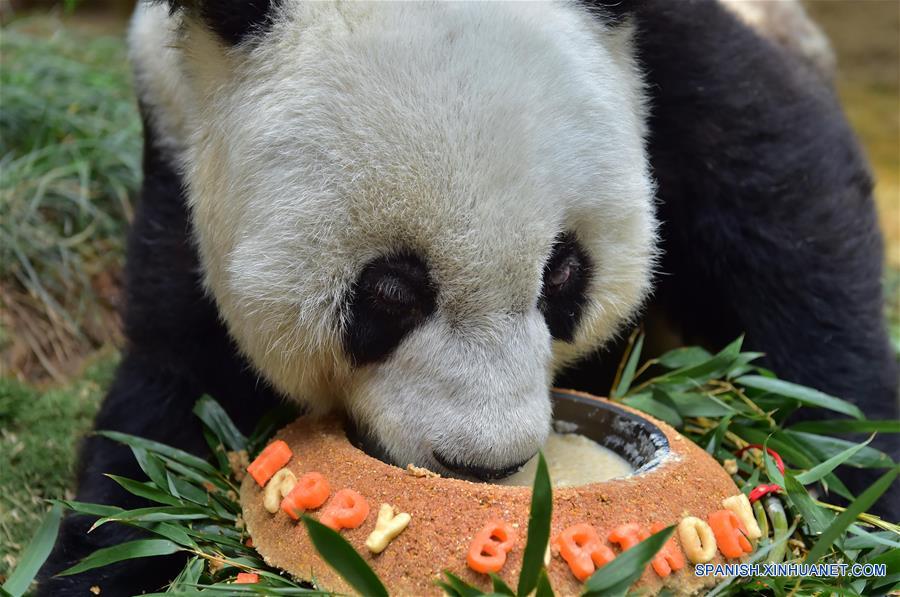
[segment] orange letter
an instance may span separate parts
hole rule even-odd
[[[710,514],[708,518],[709,524],[712,527],[719,550],[726,558],[738,558],[752,551],[752,546],[746,536],[747,531],[743,524],[736,514],[730,510],[720,510]]]
[[[685,560],[673,537],[671,537],[652,560],[651,564],[655,572],[661,577],[667,577],[673,571],[679,570],[685,566]],[[651,533],[656,533],[665,528],[665,525],[658,523],[654,523],[650,528]]]
[[[475,535],[471,544],[467,557],[467,562],[470,568],[481,573],[498,572],[506,562],[508,552],[513,548],[516,540],[516,532],[512,526],[500,520],[492,520]]]
[[[555,541],[562,556],[568,564],[573,574],[581,581],[585,580],[598,568],[603,566],[614,559],[615,555],[609,547],[601,543],[599,536],[592,526],[586,523],[572,526],[561,532]]]
[[[618,526],[609,533],[608,540],[613,543],[617,544],[621,547],[622,551],[626,551],[645,539],[650,535],[636,523],[629,523]]]
[[[351,489],[342,489],[335,494],[332,500],[323,511],[320,517],[319,522],[337,531],[344,528],[354,529],[360,526],[365,520],[369,512],[369,505],[363,496]],[[300,487],[299,481],[297,487]]]

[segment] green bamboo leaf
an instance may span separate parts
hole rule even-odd
[[[159,489],[152,483],[145,483],[111,474],[104,475],[114,481],[131,494],[156,502],[172,506],[181,506],[182,502],[178,499]]]
[[[863,513],[877,501],[889,488],[891,484],[900,474],[900,466],[897,466],[883,475],[864,491],[849,505],[847,509],[834,519],[824,531],[819,539],[809,552],[806,558],[806,563],[814,563],[823,557],[833,544],[857,518],[859,514]]]
[[[900,541],[897,540],[897,534],[888,531],[876,532],[869,532],[862,529],[854,524],[849,526],[847,531],[855,536],[848,539],[844,544],[844,549],[868,549],[881,545],[895,549],[900,550]]]
[[[355,550],[339,533],[311,518],[304,515],[302,519],[314,546],[323,560],[327,563],[356,590],[362,594],[373,597],[388,597],[387,591],[375,573]]]
[[[611,398],[623,397],[628,391],[634,378],[634,376],[641,353],[645,334],[641,333],[638,337],[636,342],[631,352],[619,382],[615,388],[611,391]]]
[[[669,369],[678,369],[697,366],[711,359],[713,355],[701,347],[683,347],[669,351],[656,359],[659,364]]]
[[[807,447],[800,444],[790,437],[779,431],[772,432],[749,426],[736,423],[731,426],[731,430],[742,438],[751,443],[765,444],[779,453],[786,462],[797,468],[811,468],[823,460],[810,453]]]
[[[41,523],[28,545],[22,553],[15,569],[2,586],[2,590],[14,597],[19,597],[26,592],[43,564],[51,552],[57,536],[62,514],[62,506],[56,502],[43,518]]]
[[[100,549],[94,552],[75,565],[59,573],[59,576],[69,576],[125,560],[174,554],[183,548],[168,540],[160,539],[140,539]]]
[[[770,378],[758,375],[747,375],[735,379],[736,383],[782,396],[793,399],[803,404],[824,408],[845,414],[858,419],[865,419],[862,411],[852,403],[829,395],[817,390],[782,380]]]
[[[833,521],[834,517],[828,512],[818,505],[814,501],[806,489],[788,470],[784,475],[784,487],[790,500],[800,513],[813,535],[818,535],[824,532]]]
[[[439,580],[435,580],[435,585],[441,588],[447,596],[452,597],[461,597],[458,591],[455,590],[451,585],[446,582]]]
[[[857,420],[842,419],[838,420],[812,421],[803,421],[790,426],[788,430],[820,434],[851,433],[900,433],[900,420]]]
[[[731,406],[719,398],[708,394],[703,394],[695,392],[665,392],[673,403],[681,417],[705,417],[718,418],[737,413],[740,409]]]
[[[131,446],[132,452],[141,469],[156,486],[160,489],[167,487],[166,470],[163,461],[143,448],[135,446]]]
[[[543,568],[540,572],[534,597],[554,597],[554,593],[548,577],[547,568]]]
[[[647,565],[673,534],[675,529],[674,525],[654,534],[645,540],[618,555],[613,561],[600,568],[585,581],[583,596],[600,597],[609,597],[625,595],[628,589],[643,573]]]
[[[129,446],[143,448],[149,452],[165,456],[172,460],[180,463],[185,466],[202,472],[208,475],[217,475],[216,469],[206,461],[198,457],[183,451],[158,442],[119,432],[113,431],[97,431],[96,434]]]
[[[187,506],[157,506],[123,511],[111,516],[104,517],[95,522],[90,529],[89,532],[109,522],[131,523],[144,522],[159,522],[181,520],[198,520],[209,518],[209,514],[195,507]]]
[[[739,355],[743,337],[739,337],[710,359],[708,361],[674,370],[655,378],[656,382],[677,380],[683,385],[696,387],[714,377],[719,376],[727,372]]]
[[[734,415],[729,415],[722,418],[716,427],[709,435],[709,439],[706,446],[706,451],[711,454],[715,454],[720,448],[726,432],[727,432],[732,419]]]
[[[780,434],[781,439],[789,439],[794,441],[820,460],[824,460],[840,453],[845,450],[858,445],[856,442],[804,432],[785,431]],[[845,461],[847,465],[864,468],[891,468],[895,463],[888,455],[876,449],[866,446]]]
[[[622,403],[626,405],[651,415],[677,428],[683,427],[683,421],[676,408],[665,392],[658,387],[653,387],[651,396],[646,393],[642,393],[622,399]]]
[[[484,593],[479,589],[467,583],[457,576],[447,570],[443,573],[447,583],[455,594],[461,597],[483,597]]]
[[[826,476],[839,466],[848,460],[870,443],[874,439],[874,435],[864,442],[846,449],[816,466],[801,474],[797,475],[797,479],[801,484],[806,485],[817,482]]]
[[[247,449],[247,439],[238,429],[220,404],[208,395],[203,395],[195,405],[193,411],[229,450],[237,451]]]
[[[503,595],[510,597],[515,597],[516,593],[508,586],[504,580],[494,573],[490,573],[490,577],[492,581],[492,586],[494,594]]]
[[[785,485],[784,476],[778,468],[773,457],[768,453],[769,441],[772,438],[767,438],[763,445],[762,456],[767,475],[769,478],[770,482],[778,485],[782,487]]]
[[[186,547],[197,549],[197,544],[191,537],[184,527],[176,524],[164,522],[158,523],[123,523],[141,528]]]
[[[113,516],[126,510],[119,507],[100,504],[95,504],[84,502],[68,500],[59,500],[55,503],[60,503],[65,507],[78,513],[87,515],[100,517],[105,516]]]
[[[539,452],[536,474],[534,479],[526,543],[521,571],[517,589],[518,595],[528,595],[536,586],[539,574],[544,566],[544,557],[550,537],[552,509],[552,495],[551,482],[546,462],[543,453]]]
[[[282,403],[268,411],[261,417],[248,439],[248,452],[253,455],[267,443],[276,431],[294,420],[301,414],[297,406],[293,404]]]

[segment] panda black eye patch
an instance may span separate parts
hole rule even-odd
[[[570,342],[574,339],[574,334],[581,317],[587,299],[586,292],[593,268],[589,257],[572,232],[567,232],[560,235],[556,240],[544,268],[542,291],[538,303],[539,309],[543,314],[551,334],[554,339]]]
[[[375,363],[388,357],[408,333],[423,322],[435,310],[437,293],[424,260],[410,252],[379,257],[366,264],[352,286],[346,302],[347,324],[344,330],[343,341],[345,350],[354,364],[361,365]]]

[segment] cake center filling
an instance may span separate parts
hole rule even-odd
[[[633,466],[622,456],[587,437],[576,433],[560,433],[555,431],[551,433],[542,449],[547,463],[551,482],[554,487],[568,487],[585,485],[628,476],[634,472]],[[529,460],[518,472],[495,482],[502,485],[519,486],[531,486],[534,480],[538,460],[536,456]]]

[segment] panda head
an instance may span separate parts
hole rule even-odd
[[[347,413],[398,464],[414,463],[443,473],[488,478],[503,475],[533,456],[550,430],[551,408],[548,390],[557,369],[603,344],[635,313],[649,291],[654,252],[653,187],[645,154],[641,80],[629,51],[627,25],[611,26],[573,3],[314,3],[285,1],[188,4],[166,18],[177,20],[179,65],[187,131],[182,162],[206,284],[236,342],[257,369],[283,393],[319,412],[337,409]]]

